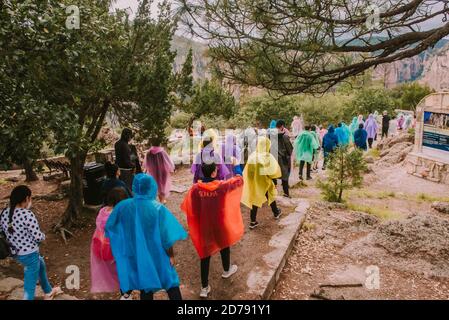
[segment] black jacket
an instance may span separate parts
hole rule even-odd
[[[128,143],[120,138],[115,144],[115,154],[116,158],[115,162],[119,168],[128,169],[133,169],[135,168],[135,164],[131,159],[131,149]]]

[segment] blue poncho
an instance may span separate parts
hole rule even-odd
[[[133,186],[134,198],[120,202],[114,209],[109,218],[106,225],[106,236],[109,237],[114,258],[116,262],[118,276],[121,290],[125,292],[132,290],[143,290],[147,292],[155,292],[163,289],[167,290],[171,288],[179,286],[179,279],[175,268],[171,265],[167,250],[171,248],[176,241],[187,239],[187,234],[181,225],[167,208],[156,201],[157,191],[157,185],[153,177],[145,174],[139,174],[134,179]]]
[[[335,130],[333,126],[331,124],[328,129],[328,132],[324,135],[323,140],[323,147],[325,154],[332,152],[337,148],[338,144],[338,138],[336,134],[335,135]]]
[[[337,135],[338,141],[339,146],[345,146],[349,144],[350,142],[350,135],[351,135],[349,127],[347,127],[347,125],[343,123],[341,123],[341,126],[335,129],[335,134]]]

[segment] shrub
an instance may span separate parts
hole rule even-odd
[[[363,152],[358,149],[353,149],[351,150],[347,147],[339,147],[330,156],[329,162],[327,167],[328,177],[326,181],[319,181],[317,186],[321,189],[324,199],[331,202],[342,202],[343,198],[343,192],[362,185],[363,179],[362,175],[367,167],[363,157]]]

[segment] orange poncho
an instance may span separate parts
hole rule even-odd
[[[189,234],[200,258],[202,259],[211,256],[225,248],[229,247],[238,242],[243,236],[244,229],[240,206],[240,202],[243,186],[243,181],[242,177],[238,176],[225,181],[214,181],[207,183],[199,182],[190,189],[183,202],[180,209],[186,213],[189,230]]]

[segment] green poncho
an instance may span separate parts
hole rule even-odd
[[[295,147],[296,159],[299,161],[312,162],[314,150],[318,149],[319,144],[313,132],[307,131],[303,131],[296,139],[294,143]]]

